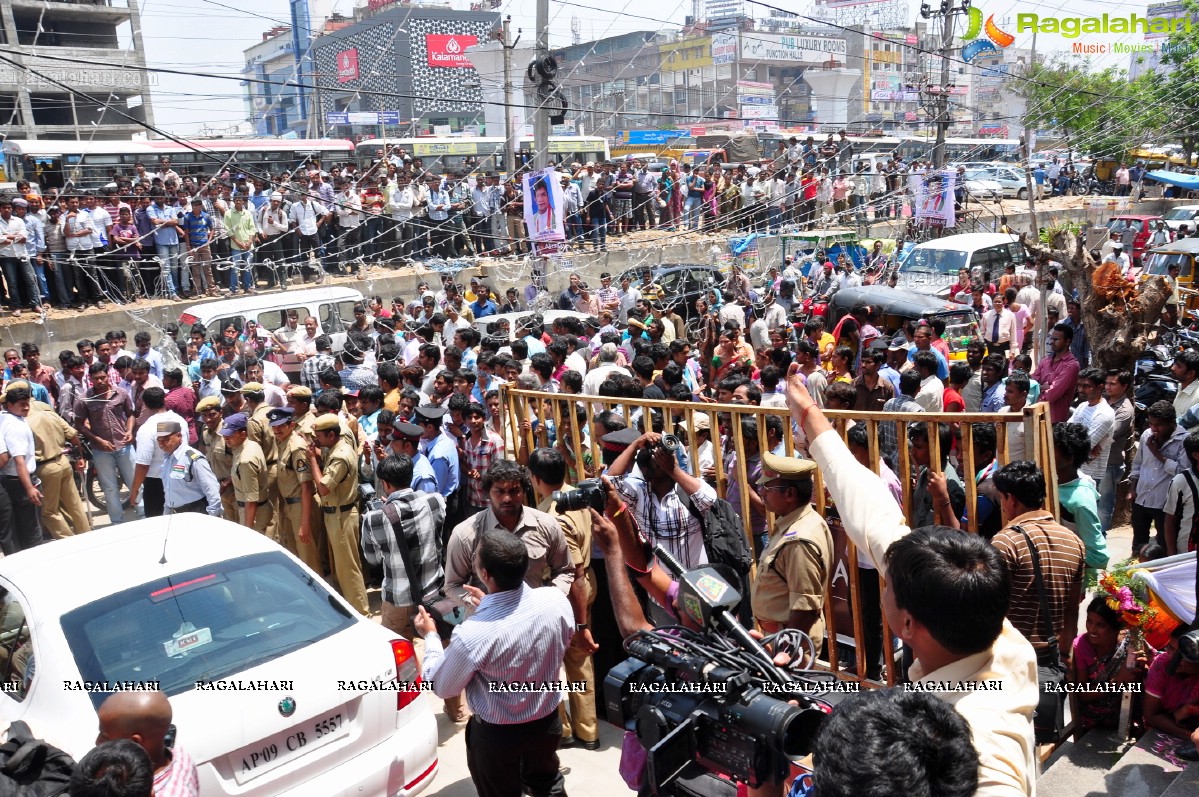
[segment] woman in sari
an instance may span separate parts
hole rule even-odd
[[[1093,598],[1086,610],[1085,632],[1074,639],[1069,678],[1071,683],[1094,687],[1111,683],[1136,683],[1144,680],[1148,661],[1143,649],[1134,650],[1131,667],[1129,661],[1130,638],[1118,613],[1109,607],[1103,596]],[[1079,727],[1084,730],[1096,727],[1116,728],[1120,711],[1121,696],[1119,692],[1103,692],[1098,689],[1076,692]]]

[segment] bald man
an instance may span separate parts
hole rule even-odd
[[[156,692],[120,692],[112,694],[102,703],[98,712],[99,726],[97,745],[113,740],[128,739],[140,745],[149,756],[154,768],[153,797],[199,797],[198,775],[195,765],[187,753],[174,745],[174,728],[172,724],[172,707],[164,693]]]

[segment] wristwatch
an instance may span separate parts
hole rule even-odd
[[[575,627],[576,632],[587,630],[589,626],[587,623],[577,623]]]

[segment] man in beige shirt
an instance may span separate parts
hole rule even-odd
[[[1036,762],[1032,718],[1039,696],[1035,653],[1030,643],[1005,617],[1012,589],[998,552],[981,537],[934,526],[911,531],[882,479],[858,462],[811,399],[798,376],[787,380],[787,406],[810,440],[809,453],[821,469],[825,485],[836,504],[848,536],[869,555],[886,581],[881,602],[890,628],[914,653],[909,689],[927,691],[952,705],[969,723],[980,759],[978,797],[1027,797],[1035,793]]]

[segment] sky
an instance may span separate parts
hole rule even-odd
[[[244,49],[260,41],[263,32],[288,20],[287,0],[129,0],[140,4],[147,66],[193,71],[194,77],[158,73],[153,91],[153,107],[156,124],[173,134],[225,133],[229,127],[245,120],[243,89],[237,81],[203,76],[207,75],[237,76],[244,63]],[[653,30],[680,25],[693,9],[693,0],[665,0],[653,4],[630,0],[580,0],[576,3],[550,0],[551,46],[563,46],[571,42],[572,25],[576,25],[583,42],[638,30]],[[998,22],[1010,18],[1012,34],[1017,13],[1031,13],[1056,17],[1091,14],[1127,15],[1132,12],[1144,13],[1144,4],[1125,4],[1112,0],[984,0],[978,5]],[[523,28],[522,45],[534,37],[536,0],[505,0],[499,11],[513,16],[512,29]],[[1040,34],[1037,39],[1038,52],[1069,50],[1070,41],[1054,34]],[[802,13],[810,6],[808,0],[771,0],[772,5]],[[1109,35],[1088,38],[1094,41],[1140,43],[1140,35]],[[335,10],[349,16],[357,0],[337,0]],[[1099,58],[1098,64],[1127,66],[1127,56]],[[770,11],[748,4],[752,16],[765,17]],[[1032,37],[1028,34],[1017,37],[1017,47],[1028,47]],[[910,0],[909,20],[915,18],[920,0]],[[452,0],[455,7],[468,8],[468,0]],[[966,26],[959,21],[959,32]]]

